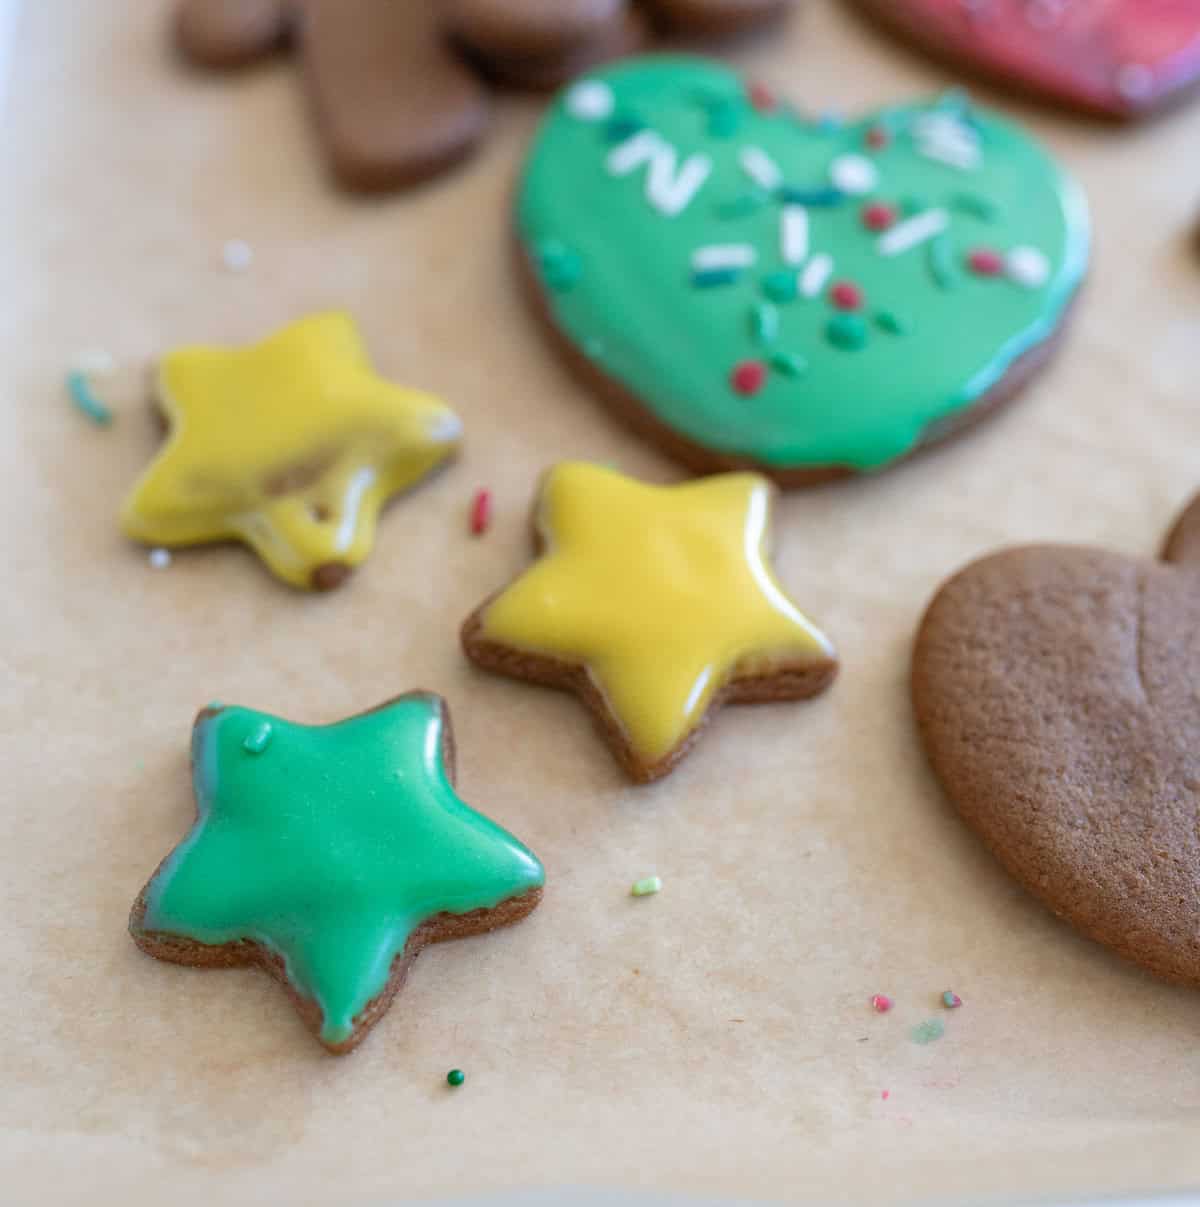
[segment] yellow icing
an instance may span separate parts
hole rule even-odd
[[[781,667],[825,662],[835,656],[832,645],[785,595],[768,564],[766,546],[773,489],[763,477],[747,473],[724,474],[676,486],[660,487],[637,482],[609,469],[585,463],[561,463],[546,475],[538,499],[537,520],[546,553],[487,607],[482,618],[484,635],[493,642],[586,667],[635,751],[648,762],[666,756],[700,722],[715,693],[732,680]]]
[[[252,547],[276,575],[299,588],[313,587],[313,573],[324,566],[353,567],[364,561],[372,548],[378,511],[389,496],[410,487],[456,450],[462,429],[455,414],[434,396],[387,382],[375,374],[353,320],[345,313],[332,312],[302,318],[255,345],[244,348],[186,347],[168,353],[158,367],[158,394],[170,428],[168,440],[132,490],[121,512],[122,529],[131,538],[155,545],[184,545],[237,538]]]

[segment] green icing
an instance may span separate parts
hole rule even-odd
[[[603,340],[606,369],[665,424],[699,445],[778,467],[842,464],[865,470],[880,467],[910,451],[927,428],[974,404],[1024,352],[1051,336],[1082,279],[1089,251],[1089,223],[1083,194],[1019,128],[961,99],[903,106],[831,130],[782,112],[758,112],[746,101],[742,80],[721,65],[683,55],[633,59],[588,77],[611,87],[617,112],[634,112],[676,152],[675,169],[698,153],[710,158],[711,170],[682,212],[667,217],[647,199],[651,172],[646,162],[623,174],[610,170],[606,158],[622,146],[606,137],[607,126],[573,115],[561,97],[551,108],[529,153],[517,199],[518,233],[535,258],[545,240],[560,240],[580,257],[582,276],[570,293],[552,292],[549,301],[556,323],[576,344]],[[785,201],[807,207],[809,256],[832,255],[834,279],[861,286],[871,313],[905,314],[904,337],[868,340],[834,338],[826,294],[778,310],[778,342],[807,362],[804,374],[772,373],[751,407],[728,386],[732,366],[763,354],[759,330],[745,319],[757,299],[787,303],[795,291],[781,253],[780,214]],[[880,233],[864,228],[861,207],[872,200],[896,205],[906,221],[933,208],[947,211],[946,234],[888,258],[879,252]],[[985,278],[955,269],[970,249],[985,244],[1002,253],[1027,246],[1043,253],[1049,265],[1048,280],[1034,288],[1003,277]],[[927,156],[914,124],[931,113],[954,117],[979,141],[979,165],[966,170]],[[696,288],[691,257],[702,246],[749,244],[757,254],[752,267],[722,276],[722,288]],[[850,197],[833,188],[832,163],[847,154],[868,159],[878,172],[876,185]],[[784,177],[765,197],[740,161],[746,147],[762,148]],[[740,109],[736,136],[713,135],[709,114],[723,105]],[[893,135],[885,148],[869,148],[865,132],[883,125]]]
[[[196,824],[154,877],[146,893],[145,929],[218,945],[250,938],[282,956],[289,980],[301,994],[315,1000],[323,1012],[322,1040],[339,1044],[351,1035],[354,1018],[386,984],[392,962],[418,924],[441,911],[457,914],[494,906],[543,884],[544,872],[537,858],[513,837],[461,801],[452,789],[441,754],[446,722],[440,698],[418,692],[329,727],[309,727],[237,707],[201,715],[193,735],[193,774],[198,813]],[[256,754],[258,736],[265,731],[270,738]]]

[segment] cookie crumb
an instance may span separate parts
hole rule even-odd
[[[631,895],[635,897],[647,896],[657,894],[662,889],[662,882],[660,877],[656,875],[636,880],[631,887]]]
[[[920,1045],[925,1045],[940,1040],[945,1035],[945,1025],[940,1019],[932,1018],[913,1027],[910,1033],[913,1042]]]
[[[95,394],[86,375],[83,371],[76,369],[68,373],[66,380],[68,395],[76,408],[98,426],[109,426],[113,418],[112,412]]]
[[[948,1009],[955,1009],[961,1007],[963,1004],[961,997],[952,990],[947,989],[942,995],[942,1001],[944,1006]]]
[[[239,273],[247,271],[252,265],[254,257],[253,249],[250,244],[241,239],[230,239],[222,247],[222,260],[224,265],[230,272]]]
[[[148,555],[148,560],[151,567],[157,570],[166,569],[171,565],[172,559],[171,553],[167,549],[159,547],[151,550]]]
[[[884,994],[876,994],[871,997],[870,1002],[872,1009],[879,1013],[886,1013],[892,1009],[894,1003],[890,997]]]
[[[490,526],[492,507],[492,493],[486,489],[479,489],[473,499],[470,516],[470,530],[472,534],[478,536],[484,534]]]
[[[465,1073],[460,1069],[455,1068],[449,1071],[446,1076],[446,1082],[451,1087],[460,1087],[465,1081]]]

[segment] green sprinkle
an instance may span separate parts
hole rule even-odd
[[[446,1081],[449,1086],[454,1087],[461,1086],[465,1081],[465,1073],[460,1069],[451,1069],[446,1076]]]
[[[544,279],[551,289],[557,292],[569,292],[582,276],[582,260],[575,251],[556,240],[546,240],[538,247],[538,256]]]
[[[691,282],[696,288],[708,288],[717,287],[737,282],[742,274],[742,270],[738,268],[716,268],[714,269],[699,270],[692,273]]]
[[[656,875],[638,880],[631,887],[631,895],[635,897],[647,896],[656,894],[662,889],[662,883],[660,877]]]
[[[863,319],[856,314],[842,313],[830,319],[826,327],[826,336],[831,343],[844,350],[859,350],[866,346],[869,338],[869,331]]]
[[[718,138],[730,138],[739,130],[742,120],[742,107],[733,101],[726,100],[709,106],[708,117],[708,132],[710,136]]]
[[[778,352],[771,356],[769,363],[772,368],[787,377],[796,378],[804,376],[809,368],[809,363],[806,358],[796,353]]]
[[[957,276],[954,266],[949,237],[943,232],[931,240],[928,246],[928,259],[930,272],[936,284],[943,289],[952,289],[957,283]]]
[[[769,345],[775,342],[778,336],[779,326],[779,313],[775,306],[767,302],[758,302],[753,306],[751,320],[752,331],[755,338],[761,345]]]
[[[85,375],[78,371],[73,371],[68,374],[66,382],[69,395],[76,408],[99,426],[109,426],[113,418],[112,412],[93,392]]]
[[[785,304],[794,300],[798,295],[798,286],[797,275],[796,271],[782,270],[771,273],[764,278],[761,284],[763,293],[773,302]]]
[[[923,1046],[941,1039],[945,1033],[945,1023],[940,1019],[932,1018],[912,1028],[910,1035],[913,1042]]]
[[[880,310],[874,316],[874,321],[881,330],[893,335],[903,335],[909,333],[911,329],[909,324],[903,320],[893,312],[886,310]]]
[[[761,189],[752,189],[716,206],[716,213],[719,218],[726,219],[735,219],[748,216],[762,209],[768,202],[768,195]]]
[[[262,753],[269,743],[272,736],[272,725],[264,720],[256,729],[246,736],[243,742],[243,747],[248,753],[256,755]]]
[[[987,222],[995,221],[998,216],[998,208],[990,199],[971,193],[957,193],[950,200],[950,205],[959,212]]]

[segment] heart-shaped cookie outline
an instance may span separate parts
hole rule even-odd
[[[1080,546],[1036,545],[999,551],[971,563],[939,588],[920,623],[912,653],[911,690],[916,724],[930,765],[951,804],[1015,880],[1074,928],[1163,979],[1200,987],[1200,691],[1200,499],[1197,494],[1171,530],[1158,561]]]

